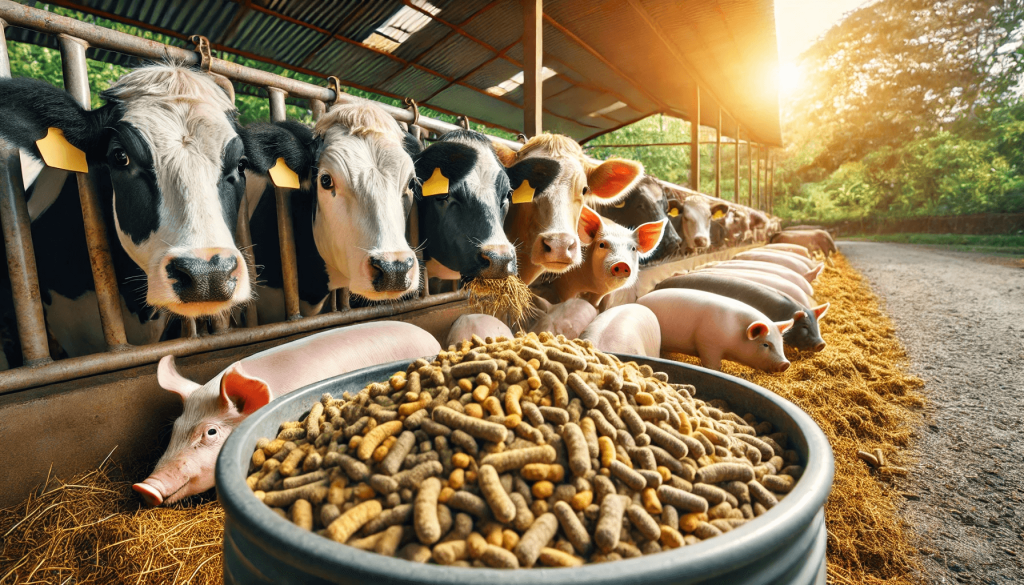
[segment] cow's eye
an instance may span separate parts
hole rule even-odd
[[[206,434],[211,437],[216,436],[218,431],[215,427],[212,427],[207,430]]]
[[[590,191],[588,186],[584,186],[582,192],[583,195],[587,195]]]
[[[603,242],[599,242],[598,246],[601,250],[602,249],[606,248],[606,244]]]
[[[513,190],[510,189],[507,193],[506,198],[506,200],[511,200],[513,196]]]
[[[323,189],[333,189],[334,185],[332,177],[329,174],[325,173],[320,175],[320,184]]]
[[[762,347],[769,348],[769,344],[766,343],[762,345],[764,346]]]
[[[128,155],[124,149],[117,148],[112,151],[111,157],[114,165],[123,167],[128,165],[130,161]]]
[[[246,158],[241,158],[237,165],[237,170],[239,174],[243,174],[248,167],[248,162]]]

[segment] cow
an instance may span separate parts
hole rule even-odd
[[[290,194],[294,226],[299,284],[300,310],[304,316],[318,313],[330,291],[347,286],[350,292],[371,301],[397,300],[417,290],[420,283],[419,265],[405,237],[406,220],[412,205],[415,182],[414,162],[408,151],[407,135],[389,114],[371,102],[335,105],[318,120],[312,131],[298,123],[257,124],[247,127],[251,156],[250,185],[246,194],[256,264],[264,266],[257,304],[261,323],[285,320],[279,250],[274,187],[269,171],[281,160],[298,176],[299,187]]]
[[[668,198],[660,181],[650,176],[644,176],[626,196],[614,204],[598,205],[593,208],[600,216],[611,220],[617,224],[630,229],[636,228],[643,224],[667,220],[671,202]],[[680,253],[680,246],[683,240],[675,229],[666,229],[658,246],[651,254],[643,258],[642,264],[658,262]]]
[[[631,190],[643,174],[643,166],[637,162],[615,158],[598,164],[585,156],[580,145],[568,137],[555,134],[542,134],[529,139],[517,153],[500,143],[495,145],[499,158],[507,169],[513,191],[512,205],[505,223],[505,231],[509,239],[517,245],[517,261],[520,279],[530,285],[543,273],[564,273],[582,261],[581,246],[576,228],[583,204],[615,203]],[[531,175],[537,179],[537,183],[527,180]]]
[[[239,203],[244,193],[247,160],[232,101],[210,76],[176,64],[158,64],[131,70],[100,95],[107,103],[97,110],[84,110],[68,93],[44,82],[25,78],[0,80],[0,138],[19,148],[39,279],[40,294],[51,334],[70,357],[106,350],[85,240],[77,181],[68,179],[69,171],[46,165],[39,141],[71,157],[81,150],[96,190],[107,234],[115,235],[120,245],[111,247],[112,264],[118,279],[121,309],[128,342],[136,345],[159,341],[169,316],[193,318],[220,315],[251,298],[248,267],[234,240]]]
[[[730,206],[730,207],[724,218],[723,224],[726,229],[728,236],[727,240],[731,245],[735,245],[752,240],[753,236],[750,229],[750,224],[749,209],[738,206]]]
[[[684,194],[681,199],[677,198],[670,198],[668,203],[670,219],[674,228],[685,239],[685,253],[697,253],[712,246],[713,242],[711,231],[714,224],[712,219],[715,215],[727,213],[729,207],[727,203],[697,194]]]
[[[749,217],[749,225],[754,241],[762,242],[767,240],[769,225],[769,217],[763,212],[752,208],[748,213]]]
[[[837,252],[837,248],[831,235],[827,231],[819,229],[815,230],[792,230],[787,228],[786,230],[773,235],[770,240],[771,243],[784,243],[802,245],[812,252],[820,252],[828,256]]]
[[[503,223],[511,204],[512,191],[506,170],[497,157],[491,141],[483,133],[467,130],[457,130],[444,134],[439,140],[414,156],[417,180],[415,184],[420,239],[423,244],[423,256],[429,276],[444,279],[469,281],[475,278],[500,279],[517,274],[515,250],[503,231]],[[534,169],[524,178],[536,186],[540,181],[536,175],[543,169]],[[431,182],[439,180],[445,181],[440,188]]]

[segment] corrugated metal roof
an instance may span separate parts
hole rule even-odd
[[[135,0],[53,0],[54,4],[184,37],[193,34],[205,34],[218,49],[324,76],[334,75],[346,83],[394,97],[410,96],[427,106],[468,115],[472,119],[517,132],[523,127],[521,86],[497,97],[486,91],[522,71],[522,8],[520,0]],[[734,136],[736,122],[743,126],[743,137],[770,144],[781,144],[778,92],[772,75],[778,63],[773,0],[547,0],[544,5],[544,65],[557,73],[544,83],[544,128],[584,140],[658,112],[689,119],[693,116],[692,96],[695,83],[702,88],[701,124],[715,126],[722,106],[724,134]],[[12,38],[54,45],[39,34]],[[370,45],[363,42],[386,22],[390,25]],[[598,115],[590,114],[621,102],[625,105]],[[103,54],[104,60],[125,61],[115,54]]]

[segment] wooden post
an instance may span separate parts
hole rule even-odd
[[[748,208],[753,206],[753,179],[752,168],[753,161],[752,157],[753,153],[752,148],[752,143],[748,135],[747,146],[746,150],[748,162],[747,176],[748,182],[747,204]]]
[[[761,150],[760,146],[756,146],[754,154],[756,185],[754,190],[755,194],[755,199],[750,206],[754,208],[759,208],[761,196],[761,190],[760,156]]]
[[[717,198],[721,198],[721,178],[722,130],[722,108],[719,106],[718,110],[716,132],[715,168],[715,195]]]
[[[774,190],[775,168],[775,157],[771,155],[770,164],[770,178],[768,183],[769,187],[768,194],[768,205],[767,209],[768,213],[773,213],[774,201]]]
[[[700,88],[695,83],[693,91],[693,110],[691,116],[691,135],[690,188],[696,191],[700,192],[700,135],[699,131],[700,125]]]
[[[543,47],[543,0],[522,0],[524,24],[522,42],[524,49],[524,133],[529,139],[542,133],[542,83]]]
[[[767,190],[768,186],[767,182],[768,176],[768,154],[769,152],[766,144],[763,148],[763,160],[764,158],[762,188],[761,205],[760,210],[765,210],[767,199]]]
[[[740,126],[737,120],[736,127],[736,132],[735,137],[736,141],[735,146],[734,169],[734,202],[739,203],[740,199],[740,168],[739,164],[740,148]]]

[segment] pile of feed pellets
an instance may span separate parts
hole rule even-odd
[[[722,400],[699,401],[694,386],[670,383],[667,374],[597,351],[589,342],[531,333],[511,339],[474,338],[440,353],[432,363],[420,358],[385,382],[371,383],[354,395],[323,395],[302,420],[282,423],[278,437],[258,440],[247,480],[256,497],[284,519],[344,545],[416,562],[496,568],[569,567],[652,554],[692,544],[726,533],[768,511],[790,492],[803,473],[796,451],[786,449],[788,437],[749,413],[739,416]]]

